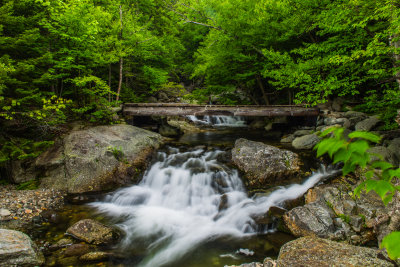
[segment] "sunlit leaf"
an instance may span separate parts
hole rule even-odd
[[[358,131],[354,131],[347,136],[352,139],[357,138],[361,138],[378,144],[381,139],[381,137],[372,133],[368,132]]]
[[[400,232],[396,231],[398,232],[393,232],[388,235],[385,237],[383,239],[380,246],[382,248],[386,248],[387,251],[389,256],[392,260],[395,260],[400,258],[400,244],[399,246],[400,238]]]

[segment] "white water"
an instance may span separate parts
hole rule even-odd
[[[244,118],[240,116],[205,116],[201,119],[195,116],[189,114],[188,119],[195,123],[212,126],[221,127],[244,127],[246,126],[246,122]]]
[[[147,244],[149,255],[141,262],[139,266],[161,266],[178,260],[192,251],[205,242],[222,237],[240,238],[255,234],[260,230],[253,218],[266,213],[270,207],[282,205],[284,201],[297,198],[332,172],[322,171],[314,174],[303,183],[280,188],[269,195],[255,198],[249,198],[246,193],[237,171],[230,169],[217,161],[217,157],[226,152],[220,151],[205,151],[201,149],[194,151],[181,153],[177,148],[170,148],[168,153],[158,152],[158,159],[147,172],[139,185],[134,186],[120,190],[107,197],[104,202],[92,203],[98,210],[121,221],[118,225],[125,231],[126,235],[122,243],[122,249],[127,249],[136,243],[141,242]],[[221,204],[224,198],[225,202]]]

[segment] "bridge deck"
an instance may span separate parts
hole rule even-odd
[[[320,113],[318,108],[311,108],[300,105],[278,105],[264,106],[240,105],[236,106],[218,105],[199,105],[179,103],[125,103],[123,111],[124,115],[139,116],[167,116],[190,115],[202,116],[207,115],[217,115],[240,116],[263,116],[267,117],[286,116],[316,116]]]

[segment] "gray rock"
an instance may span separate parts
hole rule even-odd
[[[372,154],[371,161],[374,161],[381,160],[379,156],[378,155],[379,155],[383,157],[383,161],[384,160],[396,166],[399,164],[397,157],[389,148],[381,146],[376,146],[371,148],[367,151],[371,154]],[[373,155],[376,154],[378,154],[377,155]]]
[[[25,182],[32,180],[36,178],[37,173],[35,170],[34,164],[29,160],[25,161],[19,160],[14,160],[16,161],[12,161],[10,171],[10,178],[13,182],[17,184]]]
[[[138,174],[147,162],[147,157],[151,155],[153,150],[159,147],[162,141],[160,135],[143,129],[128,125],[101,126],[94,127],[84,130],[73,131],[66,136],[61,143],[50,149],[37,158],[36,163],[36,168],[42,174],[41,185],[42,188],[50,188],[60,190],[64,190],[69,193],[81,193],[106,190],[132,181],[133,177]]]
[[[333,217],[332,213],[327,206],[320,202],[315,202],[299,207],[295,208],[286,213],[283,217],[285,224],[291,232],[293,234],[298,237],[305,236],[316,236],[323,237],[327,238],[335,235],[336,229],[332,217]]]
[[[235,141],[235,146],[232,150],[232,159],[239,169],[243,171],[251,187],[261,187],[273,184],[278,180],[281,182],[285,180],[289,180],[295,176],[300,172],[300,165],[301,163],[298,155],[290,151],[284,150],[259,142],[250,141],[245,139],[239,139]]]
[[[298,137],[311,134],[312,132],[312,130],[298,130],[293,133],[294,137]]]
[[[302,266],[319,266],[323,267],[328,266],[396,266],[385,258],[384,254],[377,250],[370,248],[355,246],[314,237],[303,237],[287,243],[281,249],[277,261],[277,266],[283,267]]]
[[[373,116],[371,117],[370,117],[357,123],[355,126],[355,130],[358,131],[370,131],[376,127],[381,121],[378,117],[374,116]]]
[[[41,266],[44,262],[44,258],[42,254],[35,245],[29,237],[25,234],[21,232],[10,230],[0,229],[0,266]]]
[[[365,119],[369,116],[364,113],[355,111],[347,111],[346,113],[345,111],[344,117],[349,118],[347,119],[353,118],[357,118],[355,117],[361,118],[361,120]]]
[[[0,219],[3,218],[8,217],[12,214],[11,213],[9,210],[5,209],[0,209]]]
[[[288,135],[287,135],[283,137],[280,141],[282,143],[292,143],[292,142],[296,137],[292,134]]]
[[[109,245],[115,243],[119,238],[119,233],[113,228],[104,225],[96,221],[89,219],[78,221],[78,222],[68,228],[66,233],[79,240],[85,241],[90,244],[99,245]]]
[[[311,149],[320,141],[320,137],[319,137],[315,134],[309,134],[311,135],[307,135],[299,137],[293,140],[292,145],[295,149]]]
[[[394,154],[399,165],[400,163],[400,138],[396,138],[392,140],[388,143],[388,144],[387,148]]]

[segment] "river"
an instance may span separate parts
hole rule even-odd
[[[160,149],[139,184],[119,189],[103,196],[97,196],[95,202],[69,209],[71,214],[80,212],[81,216],[75,217],[68,213],[63,215],[70,218],[68,224],[83,217],[96,217],[119,228],[125,233],[120,243],[111,249],[117,256],[111,258],[109,266],[182,266],[189,267],[234,265],[247,262],[262,261],[267,256],[276,257],[280,247],[286,242],[290,241],[293,237],[278,230],[278,220],[271,218],[261,221],[271,207],[284,207],[286,201],[299,198],[311,187],[331,173],[324,170],[318,171],[299,184],[281,186],[251,195],[248,194],[238,171],[230,162],[230,149],[237,138],[241,137],[268,142],[260,132],[247,130],[242,119],[206,119],[199,123],[214,123],[221,124],[217,131],[186,135]],[[233,129],[225,128],[230,124],[242,127]],[[55,234],[56,230],[49,230],[48,235]]]

